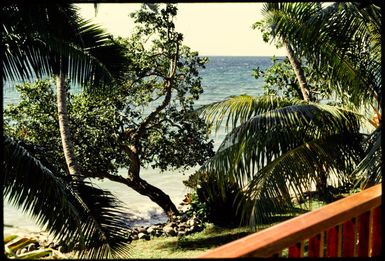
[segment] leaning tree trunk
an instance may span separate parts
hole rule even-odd
[[[171,221],[173,215],[179,215],[179,212],[174,203],[173,203],[168,195],[158,188],[148,183],[140,177],[140,172],[141,168],[139,155],[138,151],[138,147],[134,146],[124,146],[125,151],[127,152],[130,159],[130,162],[127,179],[116,175],[107,175],[106,177],[111,180],[119,182],[125,184],[136,191],[142,195],[149,197],[151,200],[162,208]]]
[[[65,76],[62,61],[60,57],[59,74],[55,76],[56,80],[57,99],[57,103],[59,124],[60,133],[64,155],[69,174],[72,175],[80,175],[80,169],[77,163],[75,158],[73,144],[71,138],[69,123],[69,118],[67,110],[66,94],[65,81]]]
[[[173,215],[177,215],[180,213],[179,212],[175,205],[171,200],[170,197],[161,190],[158,188],[148,183],[144,180],[139,177],[137,177],[129,176],[133,178],[128,180],[126,184],[140,194],[146,196],[151,199],[151,200],[162,208],[169,218],[171,220]]]
[[[139,177],[138,173],[134,173],[129,170],[127,179],[123,176],[106,173],[102,173],[103,177],[107,178],[112,181],[124,184],[131,188],[142,195],[146,196],[149,198],[155,203],[162,208],[171,221],[173,215],[180,215],[178,210],[168,195],[158,188],[148,183],[144,180]]]
[[[302,70],[301,63],[296,58],[293,50],[288,41],[284,41],[284,44],[287,50],[288,54],[288,58],[295,73],[297,79],[299,83],[300,89],[304,100],[306,101],[310,101],[311,99],[310,92],[307,83],[304,73],[303,68]]]

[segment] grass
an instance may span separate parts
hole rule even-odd
[[[209,250],[245,236],[254,232],[250,227],[232,228],[227,228],[216,226],[212,224],[206,224],[206,228],[201,232],[195,233],[191,235],[180,237],[165,237],[153,238],[149,241],[141,240],[136,240],[132,242],[130,246],[131,258],[138,259],[151,259],[174,258],[195,258]],[[271,220],[275,223],[265,225],[264,227],[260,227],[259,230],[279,223],[288,218],[292,217],[293,212],[291,215],[283,215]],[[324,205],[322,202],[316,201],[312,201],[310,204],[310,209],[316,209]],[[306,212],[302,208],[309,208],[309,202],[305,204],[298,205],[298,213],[293,214],[296,215]]]
[[[216,226],[212,224],[207,224],[206,229],[200,232],[178,238],[179,237],[166,237],[154,238],[148,241],[142,240],[137,240],[132,242],[131,247],[132,258],[138,259],[143,258],[154,258],[158,259],[165,258],[195,258],[202,254],[208,250],[219,246],[245,236],[253,232],[250,228],[246,227],[236,228],[224,228]]]

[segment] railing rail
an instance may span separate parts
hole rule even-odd
[[[380,256],[381,248],[381,183],[372,187],[350,196],[327,205],[318,209],[291,219],[271,227],[211,250],[210,250],[198,258],[221,258],[254,257],[263,257],[280,256],[283,249],[288,249],[288,257],[298,257],[307,256],[311,257],[368,256]]]

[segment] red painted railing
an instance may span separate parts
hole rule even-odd
[[[200,258],[226,258],[249,257],[265,257],[282,256],[283,251],[287,251],[287,257],[351,257],[355,256],[362,257],[380,256],[381,250],[381,183],[358,193],[332,203],[318,209],[286,221],[271,227],[211,250],[200,256]]]

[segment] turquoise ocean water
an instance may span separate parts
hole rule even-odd
[[[261,87],[263,83],[262,79],[256,80],[252,75],[252,69],[259,67],[263,69],[271,66],[271,57],[238,57],[217,56],[210,57],[205,69],[201,70],[202,81],[204,88],[204,92],[196,103],[198,105],[202,105],[221,100],[229,96],[242,94],[259,95],[263,93]],[[104,189],[108,189],[122,201],[129,210],[128,217],[131,224],[143,224],[164,222],[166,218],[161,209],[157,205],[147,198],[137,193],[128,187],[108,180],[102,181],[96,180],[92,180],[93,183]],[[193,173],[194,169],[187,171],[184,175],[177,171],[161,173],[155,169],[143,169],[141,173],[143,178],[150,183],[158,187],[168,194],[176,205],[180,203],[184,196],[189,190],[183,185],[182,181],[187,179],[189,174]],[[40,229],[33,220],[28,215],[17,209],[4,199],[4,224],[14,226],[25,231],[39,231]],[[4,105],[17,102],[19,98],[14,86],[6,83],[3,90]],[[215,143],[215,149],[219,146],[225,135],[224,129],[220,129],[218,133],[212,136]],[[126,169],[121,169],[120,174],[124,176],[126,173]],[[5,231],[14,229],[6,226]]]

